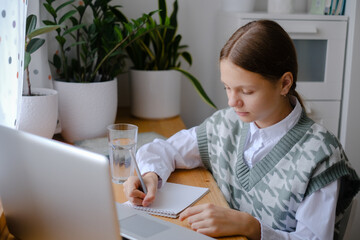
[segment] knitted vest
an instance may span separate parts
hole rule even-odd
[[[298,122],[274,147],[266,156],[251,169],[246,165],[243,159],[244,147],[250,124],[242,122],[231,108],[229,108],[216,112],[197,128],[197,136],[200,155],[205,166],[210,170],[231,208],[247,212],[272,228],[288,232],[295,231],[297,223],[295,217],[297,209],[305,197],[320,189],[339,178],[342,178],[339,199],[337,206],[337,223],[341,220],[342,214],[350,203],[354,195],[359,191],[360,183],[355,171],[351,168],[342,148],[335,136],[325,129],[308,118],[304,112]]]

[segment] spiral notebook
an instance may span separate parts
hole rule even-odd
[[[205,194],[209,192],[208,188],[190,186],[186,185],[166,182],[162,188],[158,189],[156,196],[156,200],[148,207],[138,206],[132,205],[129,201],[124,203],[124,205],[130,206],[136,209],[148,212],[149,214],[162,216],[172,218],[177,218],[181,212],[202,198]]]

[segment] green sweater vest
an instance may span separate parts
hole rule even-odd
[[[303,112],[299,121],[275,146],[266,156],[251,169],[244,163],[243,156],[244,147],[250,124],[242,122],[231,108],[229,108],[216,112],[197,128],[197,135],[199,150],[203,163],[212,173],[231,208],[247,212],[261,220],[265,224],[275,229],[289,232],[295,231],[297,223],[295,217],[296,211],[305,197],[322,188],[337,179],[341,178],[340,193],[336,211],[337,216],[336,223],[340,222],[342,214],[358,191],[360,187],[360,182],[356,173],[351,167],[341,146],[336,137],[320,125],[315,123]]]

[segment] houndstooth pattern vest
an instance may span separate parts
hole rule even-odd
[[[217,112],[203,122],[197,129],[197,136],[200,153],[204,165],[210,170],[231,208],[247,212],[274,229],[290,232],[295,231],[297,223],[295,217],[297,209],[305,197],[322,188],[337,179],[341,178],[341,187],[337,209],[337,224],[341,221],[342,215],[354,196],[359,190],[360,183],[356,172],[352,169],[340,144],[335,136],[324,128],[307,117],[304,111],[298,122],[275,146],[266,156],[251,169],[246,164],[243,158],[244,146],[249,129],[249,124],[242,122],[231,107]]]

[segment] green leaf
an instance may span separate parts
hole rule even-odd
[[[68,1],[62,4],[56,8],[55,12],[57,12],[61,9],[70,4],[74,2],[76,0],[72,0]]]
[[[73,26],[78,25],[78,19],[77,19],[74,17],[70,17],[70,21],[71,21]]]
[[[54,65],[56,69],[61,69],[61,64],[62,66],[61,59],[58,54],[54,54],[53,57],[53,65]]]
[[[26,20],[26,35],[27,35],[31,32],[36,28],[37,21],[37,17],[34,15],[32,14],[28,16]]]
[[[159,16],[160,24],[165,24],[166,19],[167,15],[167,11],[166,0],[158,0],[158,4],[160,12],[159,11]]]
[[[67,40],[63,37],[61,36],[57,36],[55,37],[61,47],[63,47],[66,41]]]
[[[70,28],[66,30],[63,34],[64,37],[66,35],[81,28],[85,26],[85,24],[79,24],[81,25],[77,25]]]
[[[56,26],[44,26],[37,29],[36,29],[27,35],[28,38],[31,39],[35,37],[36,36],[50,32],[60,27],[59,25],[54,25]]]
[[[70,45],[70,47],[78,46],[79,45],[85,44],[88,42],[84,41],[78,41],[80,42],[76,42]]]
[[[119,10],[115,7],[111,7],[110,5],[110,9],[114,15],[115,15],[118,20],[118,21],[123,22],[128,22],[128,21],[125,15]]]
[[[141,47],[143,50],[144,51],[147,53],[150,59],[155,59],[156,57],[152,52],[147,44],[143,41],[139,40],[139,43]]]
[[[54,9],[50,4],[46,3],[43,4],[43,5],[45,8],[51,15],[55,20],[57,17],[56,11]]]
[[[54,0],[46,0],[47,3],[52,4],[52,2],[56,1]]]
[[[192,75],[186,71],[182,69],[174,67],[172,69],[180,72],[186,76],[190,81],[192,83],[196,90],[205,102],[214,108],[217,109],[216,105],[213,103],[206,93],[202,87],[202,86],[198,80]]]
[[[189,52],[185,51],[187,52],[182,52],[181,55],[186,61],[189,65],[192,65],[192,58]]]
[[[172,27],[167,31],[166,36],[166,42],[168,42],[175,37],[177,30],[177,19],[178,5],[177,0],[175,0],[173,6],[173,11],[171,15],[169,21],[169,25]]]
[[[178,4],[177,0],[175,0],[173,4],[173,11],[170,17],[170,25],[175,28],[175,32],[178,24],[177,23]]]
[[[77,7],[76,8],[80,16],[83,16],[85,12],[86,8],[85,6],[80,5]]]
[[[41,47],[45,42],[45,40],[43,39],[38,38],[35,38],[31,39],[26,48],[26,52],[30,53],[31,54],[33,53]]]
[[[56,23],[52,21],[48,20],[45,20],[42,22],[46,25],[56,25]]]
[[[61,24],[66,20],[76,13],[76,10],[72,10],[68,12],[61,17],[59,21],[59,24]]]
[[[114,32],[115,36],[117,39],[117,41],[121,41],[123,38],[123,36],[121,30],[118,28],[114,28]]]

